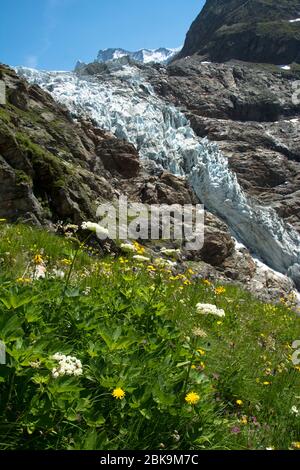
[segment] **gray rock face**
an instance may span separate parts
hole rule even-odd
[[[198,56],[194,56],[176,62],[167,68],[160,68],[148,76],[157,93],[183,110],[189,119],[196,134],[201,137],[207,137],[212,141],[216,141],[222,151],[228,158],[231,169],[235,172],[242,187],[264,205],[269,205],[275,208],[279,215],[300,231],[300,106],[293,102],[294,84],[300,77],[300,73],[296,71],[282,71],[278,67],[244,63],[210,64],[203,64]]]

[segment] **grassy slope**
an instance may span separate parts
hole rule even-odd
[[[224,292],[202,279],[194,279],[191,270],[178,278],[169,269],[137,264],[130,257],[101,259],[84,249],[79,252],[72,270],[71,265],[78,247],[77,243],[26,226],[11,226],[1,223],[0,231],[0,339],[6,343],[8,364],[0,366],[0,449],[154,449],[163,447],[167,449],[262,449],[272,446],[278,449],[293,448],[293,442],[300,441],[300,416],[291,413],[292,406],[300,407],[300,371],[291,361],[292,343],[300,337],[300,320],[284,305],[275,306],[262,304],[234,286],[227,286]],[[50,357],[57,352],[73,355],[82,361],[83,376],[53,378],[51,372],[57,363]],[[226,311],[226,318],[197,314],[197,302],[214,304]],[[30,280],[34,266],[33,257],[42,254],[47,270],[46,279]],[[194,407],[185,402],[186,392],[196,392],[201,399]],[[120,386],[126,393],[124,400],[114,399],[111,391]],[[64,279],[56,278],[53,269],[64,270]],[[195,327],[204,331],[195,333]]]

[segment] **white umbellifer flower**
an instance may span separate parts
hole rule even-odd
[[[129,243],[122,243],[120,247],[123,251],[132,253],[135,252],[136,252],[136,250],[135,246]]]
[[[81,376],[83,373],[82,364],[80,360],[75,357],[71,356],[67,356],[60,353],[56,353],[52,358],[58,362],[58,366],[52,369],[52,374],[53,378],[57,378],[61,376]]]
[[[300,416],[300,410],[295,406],[294,405],[291,409],[291,413],[297,416]]]
[[[205,314],[210,314],[215,315],[219,317],[225,317],[225,313],[223,309],[218,309],[217,306],[210,304],[206,304],[198,303],[196,306],[198,313]]]
[[[96,223],[92,222],[83,222],[81,226],[82,230],[87,230],[96,233],[99,238],[104,239],[109,237],[109,231],[100,225]]]
[[[144,262],[149,262],[150,260],[150,258],[142,256],[143,255],[137,255],[133,256],[133,259],[137,261]]]
[[[65,276],[65,272],[61,270],[55,269],[54,268],[53,273],[54,277],[61,279],[63,279]]]
[[[165,255],[167,256],[171,256],[180,254],[180,250],[178,249],[168,249],[164,247],[162,248],[161,248],[160,252]]]

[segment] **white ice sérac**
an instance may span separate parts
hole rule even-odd
[[[115,69],[110,75],[80,76],[70,72],[43,72],[21,67],[16,70],[31,82],[38,84],[44,89],[50,92],[57,101],[64,104],[76,115],[88,115],[94,119],[100,127],[111,131],[118,137],[128,140],[138,148],[141,158],[153,160],[175,174],[186,175],[195,192],[207,209],[219,215],[229,226],[234,234],[253,252],[264,260],[271,268],[284,274],[289,273],[296,281],[300,276],[300,236],[292,227],[284,223],[272,208],[261,206],[247,195],[240,186],[234,173],[230,171],[228,161],[222,154],[216,144],[197,137],[183,113],[156,95],[151,85],[144,78],[140,68],[130,65],[125,65]]]

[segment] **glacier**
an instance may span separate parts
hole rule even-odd
[[[70,72],[49,72],[19,67],[16,71],[32,83],[38,84],[59,102],[67,106],[74,116],[89,116],[102,128],[110,131],[118,137],[133,143],[139,151],[141,159],[155,161],[157,165],[175,174],[185,175],[199,198],[206,208],[226,221],[233,234],[237,238],[272,269],[291,277],[300,289],[300,236],[297,231],[280,219],[274,209],[261,205],[245,193],[239,184],[236,175],[230,170],[228,160],[219,149],[217,144],[196,136],[188,120],[182,112],[174,106],[169,104],[157,95],[143,73],[143,68],[130,63],[114,61],[109,69],[95,75],[78,74]]]

